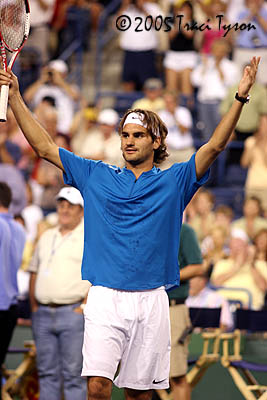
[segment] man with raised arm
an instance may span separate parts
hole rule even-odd
[[[167,128],[155,113],[139,109],[128,111],[123,117],[119,126],[122,154],[126,162],[123,169],[100,162],[81,158],[57,146],[34,118],[22,100],[16,76],[9,70],[0,72],[0,85],[10,84],[9,102],[15,116],[25,136],[40,157],[47,159],[63,170],[65,183],[78,188],[84,199],[85,237],[82,270],[82,277],[92,283],[85,308],[85,327],[83,351],[83,368],[82,375],[88,377],[88,399],[110,399],[113,380],[120,364],[119,372],[114,382],[119,387],[125,388],[126,400],[150,400],[153,389],[164,389],[169,387],[169,364],[170,352],[168,299],[165,289],[179,285],[179,270],[178,261],[179,237],[183,211],[198,188],[207,181],[209,166],[226,146],[256,77],[259,59],[253,58],[243,74],[235,101],[216,129],[209,141],[196,152],[188,162],[176,164],[164,171],[156,167],[167,157],[166,144]]]

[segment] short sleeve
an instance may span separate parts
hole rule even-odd
[[[175,176],[179,190],[180,190],[183,200],[183,208],[185,208],[192,198],[195,193],[198,189],[200,187],[207,182],[209,175],[209,168],[206,172],[201,179],[198,180],[196,175],[195,158],[195,152],[189,161],[175,164],[170,168]]]
[[[38,243],[37,245],[34,252],[29,265],[27,271],[31,273],[36,273],[38,272],[39,262],[39,248]]]
[[[87,182],[92,172],[95,167],[100,161],[95,161],[83,158],[78,156],[73,153],[62,148],[59,148],[59,155],[65,171],[63,174],[64,182],[65,184],[76,187],[78,190],[82,191],[86,182]]]

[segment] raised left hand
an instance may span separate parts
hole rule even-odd
[[[250,65],[245,67],[244,70],[243,75],[240,81],[238,88],[238,95],[241,97],[246,97],[249,93],[249,91],[253,85],[255,81],[259,63],[260,61],[260,57],[253,57],[250,63]]]

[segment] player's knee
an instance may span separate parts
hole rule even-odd
[[[152,396],[152,390],[140,390],[128,389],[129,388],[125,389],[125,394],[126,400],[151,400]]]
[[[101,377],[90,377],[88,380],[88,399],[108,399],[111,397],[112,383],[109,379]]]
[[[186,375],[181,375],[183,376],[175,377],[171,378],[171,382],[173,386],[180,386],[189,384],[187,382]]]

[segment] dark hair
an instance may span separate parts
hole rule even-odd
[[[56,106],[56,102],[54,97],[50,96],[44,96],[42,100],[42,101],[47,102],[50,106],[54,107]]]
[[[121,136],[123,129],[124,123],[128,115],[133,112],[138,113],[143,115],[144,124],[146,124],[148,133],[151,135],[153,142],[158,138],[154,132],[159,131],[161,140],[161,143],[158,149],[154,150],[154,163],[159,164],[163,162],[169,155],[167,151],[167,146],[165,142],[168,133],[168,129],[159,116],[155,113],[151,111],[140,109],[132,109],[134,110],[129,110],[125,113],[120,122],[118,127],[118,131]]]
[[[194,10],[193,5],[191,1],[184,1],[183,3],[178,6],[176,5],[177,6],[173,5],[172,7],[174,12],[175,7],[177,10],[177,8],[180,9],[185,6],[189,7],[191,12],[191,20],[194,20]]]
[[[15,214],[14,216],[14,220],[20,223],[24,226],[25,226],[25,220],[21,214]]]
[[[4,207],[4,208],[8,208],[12,200],[12,193],[10,187],[4,182],[0,182],[0,205]]]

